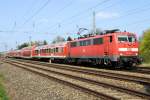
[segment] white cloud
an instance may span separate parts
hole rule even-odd
[[[95,15],[99,18],[104,19],[109,19],[116,18],[120,16],[119,13],[113,12],[99,12]]]

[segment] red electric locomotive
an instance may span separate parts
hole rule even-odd
[[[116,30],[109,30],[104,33],[96,35],[89,34],[74,40],[68,42],[68,47],[67,58],[73,62],[82,61],[92,62],[92,63],[96,64],[100,64],[110,66],[120,67],[123,66],[125,67],[130,66],[134,66],[139,63],[140,63],[140,60],[138,56],[138,42],[135,34],[128,32],[119,32]]]

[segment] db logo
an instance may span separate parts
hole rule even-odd
[[[82,52],[85,52],[85,49],[83,49]]]
[[[127,48],[128,51],[131,51],[131,48]]]

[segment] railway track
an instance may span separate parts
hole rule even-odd
[[[146,74],[150,74],[150,68],[144,67],[138,67],[136,70],[137,72]]]
[[[150,95],[145,93],[129,89],[113,85],[97,81],[86,78],[76,76],[68,74],[62,73],[57,71],[53,71],[49,69],[45,66],[49,66],[50,64],[35,62],[25,61],[27,63],[22,62],[24,63],[16,61],[12,60],[14,61],[7,60],[6,62],[12,64],[16,66],[24,65],[25,66],[29,66],[36,69],[45,71],[51,73],[57,74],[60,75],[74,79],[88,83],[96,85],[105,87],[117,90],[118,91],[123,92],[128,94],[132,94],[132,95],[147,99],[150,99]],[[87,93],[87,90],[89,94],[90,91],[90,93],[96,95],[94,96],[98,96],[102,97],[101,96],[106,99],[106,98],[109,99],[118,99],[113,97],[112,97],[105,94],[100,93],[95,91],[95,93],[93,90],[89,90],[87,89],[89,88],[82,87],[83,88],[81,89],[85,91],[85,89]],[[42,65],[41,67],[37,67],[37,65],[37,63],[38,64]],[[25,69],[30,70],[32,70],[26,67],[23,67]],[[60,66],[56,68],[61,68],[61,69],[64,67],[60,67]],[[80,87],[82,86],[74,86],[80,88],[82,88]],[[30,66],[31,62],[32,64],[32,66],[31,64]],[[81,69],[80,72],[82,72]],[[36,65],[33,65],[34,64],[36,64]],[[60,80],[63,81],[65,80]],[[72,82],[71,84],[73,85]],[[69,70],[68,68],[67,70]],[[73,71],[72,69],[71,71]],[[40,74],[42,74],[41,72]],[[44,66],[46,67],[43,67]],[[32,71],[33,73],[33,70]],[[79,70],[78,71],[79,73]],[[84,72],[85,74],[85,71]]]
[[[29,66],[29,67],[22,66],[22,64],[17,64],[13,62],[7,61],[7,63],[8,63],[15,66],[20,67],[24,69],[35,73],[48,78],[61,83],[74,88],[77,89],[78,89],[86,93],[88,93],[100,98],[107,100],[119,100],[116,98],[111,96],[101,93],[98,92],[88,88],[75,84],[71,82],[66,81],[62,79],[51,76],[42,72],[40,71],[42,70],[36,70],[32,68],[28,68],[30,67],[34,67],[33,66]],[[38,69],[40,69],[39,67]]]
[[[52,67],[57,68],[64,70],[66,70],[78,72],[91,75],[95,75],[100,77],[104,77],[114,79],[128,81],[134,82],[146,85],[150,85],[150,78],[148,78],[140,76],[134,76],[126,74],[117,73],[106,71],[96,70],[90,69],[86,69],[82,67],[83,68],[74,66],[73,67],[69,65],[57,64],[41,62],[37,61],[26,60],[16,59],[19,61],[27,62],[29,63],[41,65]]]
[[[150,68],[146,68],[136,67],[137,68],[127,69],[116,69],[116,71],[129,72],[143,74],[150,74]],[[109,70],[109,69],[108,68],[108,70]]]

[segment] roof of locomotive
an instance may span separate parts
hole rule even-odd
[[[101,34],[89,36],[90,37],[83,37],[77,38],[69,42],[71,42],[80,41],[90,39],[103,37],[107,36],[116,35],[136,35],[134,33],[126,32],[115,32],[113,33]]]

